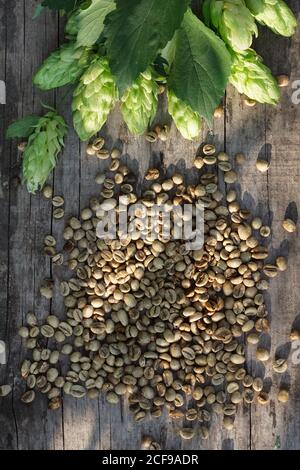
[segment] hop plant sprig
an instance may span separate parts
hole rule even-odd
[[[277,104],[280,98],[280,91],[276,80],[273,76],[271,71],[267,66],[263,64],[262,59],[254,50],[250,49],[242,53],[238,53],[232,52],[233,61],[230,79],[230,81],[241,94],[244,94],[251,99],[261,103]]]
[[[65,44],[64,44],[50,55],[44,62],[40,69],[38,70],[33,79],[33,83],[42,90],[48,90],[60,87],[75,82],[83,72],[88,64],[91,54],[90,50],[82,47],[76,48],[75,42],[70,42]]]
[[[245,0],[248,8],[259,23],[270,28],[274,33],[287,37],[289,37],[293,35],[297,26],[297,20],[293,13],[287,5],[283,0]]]
[[[149,67],[145,72],[141,74],[135,82],[125,93],[121,99],[121,109],[123,117],[131,133],[138,135],[144,133],[156,114],[158,101],[158,90],[159,88],[154,78],[153,70]]]
[[[177,128],[184,138],[190,140],[194,140],[198,138],[200,134],[201,128],[201,117],[197,112],[193,111],[191,107],[178,98],[172,90],[168,90],[168,109],[169,113],[173,119],[175,124]]]
[[[57,114],[54,110],[49,112],[44,116],[39,119],[28,139],[23,158],[23,179],[30,193],[34,193],[38,190],[43,187],[49,175],[56,165],[56,159],[64,144],[64,139],[68,128],[63,118]]]
[[[255,20],[249,10],[246,6],[244,0],[204,0],[203,9],[207,25],[208,24],[212,24],[214,28],[218,31],[223,40],[235,51],[242,51],[247,49],[251,46],[253,35],[257,36],[258,32]]]
[[[285,36],[291,36],[295,31],[297,23],[295,16],[283,0],[202,0],[204,21],[194,14],[190,6],[190,0],[173,0],[169,2],[138,0],[127,2],[119,0],[45,0],[41,4],[57,10],[63,10],[67,15],[65,34],[67,42],[49,56],[44,62],[33,78],[34,84],[42,90],[49,90],[68,85],[74,85],[72,108],[74,127],[80,139],[86,141],[97,133],[105,123],[120,95],[120,109],[130,132],[139,135],[145,132],[156,114],[159,94],[163,84],[168,90],[168,110],[183,137],[192,140],[200,138],[202,118],[211,126],[214,113],[230,82],[244,95],[257,102],[275,104],[279,101],[279,87],[270,70],[251,47],[252,39],[258,34],[257,23],[267,26],[276,33]],[[52,109],[43,119],[31,114],[9,127],[7,137],[12,138],[30,138],[24,156],[24,179],[30,192],[35,192],[43,183],[54,166],[58,151],[62,148],[66,127],[64,121]]]
[[[117,99],[118,94],[114,78],[110,70],[107,58],[103,57],[96,57],[81,78],[79,84],[74,93],[72,106],[74,127],[80,139],[83,141],[87,140],[99,131],[105,123],[110,112]]]

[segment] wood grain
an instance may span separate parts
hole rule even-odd
[[[7,82],[7,106],[0,105],[0,151],[1,155],[0,186],[1,219],[0,242],[0,339],[5,341],[8,352],[8,364],[0,366],[0,382],[13,384],[13,394],[0,400],[0,449],[139,449],[142,434],[151,434],[166,449],[271,449],[275,447],[285,449],[300,449],[300,395],[299,391],[300,371],[289,342],[290,329],[300,310],[299,278],[300,274],[300,245],[298,233],[287,235],[280,226],[286,212],[295,214],[300,203],[299,187],[300,181],[300,106],[292,103],[292,85],[282,91],[282,100],[277,108],[258,105],[254,108],[245,107],[241,98],[230,86],[227,92],[224,118],[216,120],[212,132],[203,127],[202,141],[215,142],[218,149],[225,149],[232,157],[241,150],[247,157],[245,165],[237,168],[240,182],[236,186],[242,205],[262,217],[265,223],[272,224],[271,261],[280,253],[288,255],[290,263],[287,271],[272,281],[267,300],[272,320],[270,337],[263,340],[270,342],[271,354],[281,357],[289,356],[289,368],[284,377],[278,377],[268,366],[264,372],[267,387],[271,386],[271,402],[265,407],[253,405],[239,409],[234,432],[224,431],[218,418],[213,418],[210,437],[205,443],[196,439],[184,442],[178,436],[176,426],[165,414],[160,418],[134,424],[125,399],[118,407],[106,404],[103,397],[94,401],[85,399],[77,401],[66,396],[61,410],[51,412],[47,410],[45,397],[39,396],[32,407],[28,407],[18,401],[24,386],[17,374],[25,352],[16,333],[28,311],[33,311],[42,319],[50,312],[63,315],[62,300],[56,291],[51,302],[41,299],[37,292],[44,277],[63,279],[63,267],[51,267],[42,254],[43,238],[48,232],[60,239],[64,223],[53,219],[51,204],[40,196],[30,196],[19,182],[21,157],[15,144],[4,140],[4,131],[11,121],[28,113],[41,111],[41,101],[58,105],[60,111],[70,120],[69,97],[59,106],[65,90],[54,93],[41,94],[32,86],[31,77],[44,58],[63,40],[62,23],[55,13],[44,12],[38,21],[31,20],[37,2],[20,0],[7,2],[0,0],[0,79]],[[102,133],[112,146],[122,148],[125,161],[139,176],[140,183],[150,162],[163,164],[169,173],[177,168],[184,172],[188,179],[193,179],[196,170],[189,170],[200,142],[192,143],[183,140],[172,124],[170,139],[165,143],[148,144],[142,136],[137,138],[130,136],[117,108],[111,115]],[[94,181],[95,174],[106,165],[86,156],[84,146],[80,144],[74,133],[70,131],[66,141],[66,146],[51,180],[56,194],[63,195],[66,201],[66,219],[86,206],[90,197],[99,191]],[[300,30],[292,40],[281,39],[264,30],[256,47],[274,72],[291,74],[292,81],[300,79],[300,63],[299,58]],[[290,387],[290,402],[286,405],[279,405],[276,399],[276,387],[280,384],[279,380]],[[271,159],[271,167],[267,174],[259,173],[254,166],[258,155]],[[254,374],[263,373],[254,360],[253,350],[248,350],[248,367]],[[169,122],[169,117],[164,112],[157,117],[157,122]],[[288,2],[299,16],[299,3],[295,0]]]

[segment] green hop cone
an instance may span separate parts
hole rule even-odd
[[[284,36],[289,37],[293,35],[297,26],[297,20],[293,13],[283,0],[246,0],[247,6],[257,21],[263,25],[267,26],[275,33]]]
[[[261,103],[277,104],[280,98],[280,93],[278,85],[269,68],[263,64],[262,59],[254,50],[250,49],[241,54],[233,53],[233,61],[230,79],[231,82],[241,94],[245,94],[249,98]]]
[[[42,90],[48,90],[66,85],[77,80],[83,72],[89,62],[90,52],[87,48],[76,48],[75,43],[71,42],[62,45],[59,49],[54,52],[46,59],[41,67],[35,75],[33,79],[33,83]]]
[[[44,185],[50,173],[54,168],[56,164],[56,159],[58,154],[63,146],[63,140],[67,130],[67,126],[63,118],[54,111],[51,111],[44,116],[40,118],[32,133],[29,137],[27,145],[24,152],[23,163],[23,179],[26,184],[27,188],[30,193],[34,193]]]
[[[208,25],[212,25],[217,30],[224,41],[234,50],[239,52],[247,49],[251,46],[253,35],[258,36],[258,31],[255,21],[251,13],[245,4],[244,0],[205,0],[203,7],[205,20]]]
[[[150,66],[145,72],[141,74],[131,87],[128,88],[121,100],[121,110],[125,121],[131,133],[138,135],[144,133],[153,119],[156,113],[158,101],[158,86],[153,77],[153,73]]]
[[[110,112],[118,96],[116,85],[108,63],[108,59],[99,57],[94,60],[90,66],[82,76],[73,96],[73,101],[72,106],[74,127],[80,139],[83,141],[87,140],[99,131],[105,123]]]
[[[201,120],[200,116],[197,112],[193,111],[191,107],[185,103],[176,96],[172,90],[168,90],[168,110],[173,119],[175,124],[177,128],[184,138],[190,140],[194,140],[198,138],[200,134],[201,126]]]

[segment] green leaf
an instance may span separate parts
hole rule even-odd
[[[116,10],[109,14],[105,22],[106,23],[105,34],[107,38],[107,47],[111,70],[116,77],[117,84],[121,94],[136,80],[140,73],[144,72],[149,64],[153,62],[160,50],[164,48],[169,40],[173,37],[174,33],[179,27],[190,0],[170,0],[166,1],[158,0],[116,0]]]
[[[78,0],[43,0],[42,2],[42,6],[48,7],[49,9],[60,10],[64,10],[67,12],[72,11],[76,6],[78,2]]]
[[[190,9],[186,13],[181,27],[177,33],[177,46],[174,61],[171,69],[168,83],[170,88],[174,91],[175,95],[197,112],[211,125],[214,111],[218,105],[223,95],[229,78],[231,66],[231,58],[223,41],[217,37],[215,33],[208,28],[193,14]]]
[[[78,17],[78,24],[79,30],[77,40],[77,46],[90,46],[94,44],[97,40],[101,34],[104,28],[104,22],[106,15],[116,8],[115,0],[93,0],[89,8],[82,10]]]
[[[6,132],[6,139],[21,138],[27,138],[34,132],[34,128],[38,123],[40,118],[36,115],[29,115],[11,124],[8,128]]]

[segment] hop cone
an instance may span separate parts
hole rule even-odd
[[[218,31],[224,41],[234,50],[239,52],[248,49],[252,43],[252,37],[253,35],[257,36],[258,32],[254,18],[246,6],[244,0],[205,0],[203,8],[206,21],[208,24],[212,24]]]
[[[74,127],[81,140],[87,140],[99,131],[105,123],[109,113],[117,98],[117,90],[114,79],[109,68],[108,61],[106,58],[96,58],[80,79],[80,82],[74,93],[72,106]]]
[[[277,34],[288,37],[292,36],[295,32],[297,25],[297,21],[293,13],[283,0],[246,0],[247,6],[258,22],[268,27]]]
[[[52,111],[40,119],[34,131],[30,136],[24,153],[23,164],[23,178],[29,192],[34,193],[44,185],[50,173],[54,168],[56,164],[56,158],[62,147],[64,137],[67,131],[67,127],[63,118]]]
[[[263,64],[261,57],[256,54],[254,50],[249,49],[249,50],[241,54],[233,53],[233,61],[231,73],[230,82],[236,87],[239,92],[244,94],[250,98],[261,103],[276,104],[279,100],[280,94],[278,85],[269,68]]]
[[[125,121],[131,133],[138,135],[144,133],[150,123],[153,119],[156,113],[158,100],[158,86],[153,78],[153,74],[151,68],[148,68],[145,72],[141,74],[132,86],[127,90],[122,98],[121,110]]]
[[[75,81],[78,79],[87,65],[90,57],[90,51],[85,48],[76,48],[75,43],[71,42],[62,45],[59,49],[54,52],[46,59],[41,67],[35,75],[33,81],[36,86],[43,90],[48,90],[66,85]]]
[[[168,93],[168,110],[174,121],[177,128],[180,132],[184,138],[191,140],[197,139],[199,136],[201,128],[201,119],[198,113],[193,111],[191,107],[176,97],[173,91],[169,90]]]

